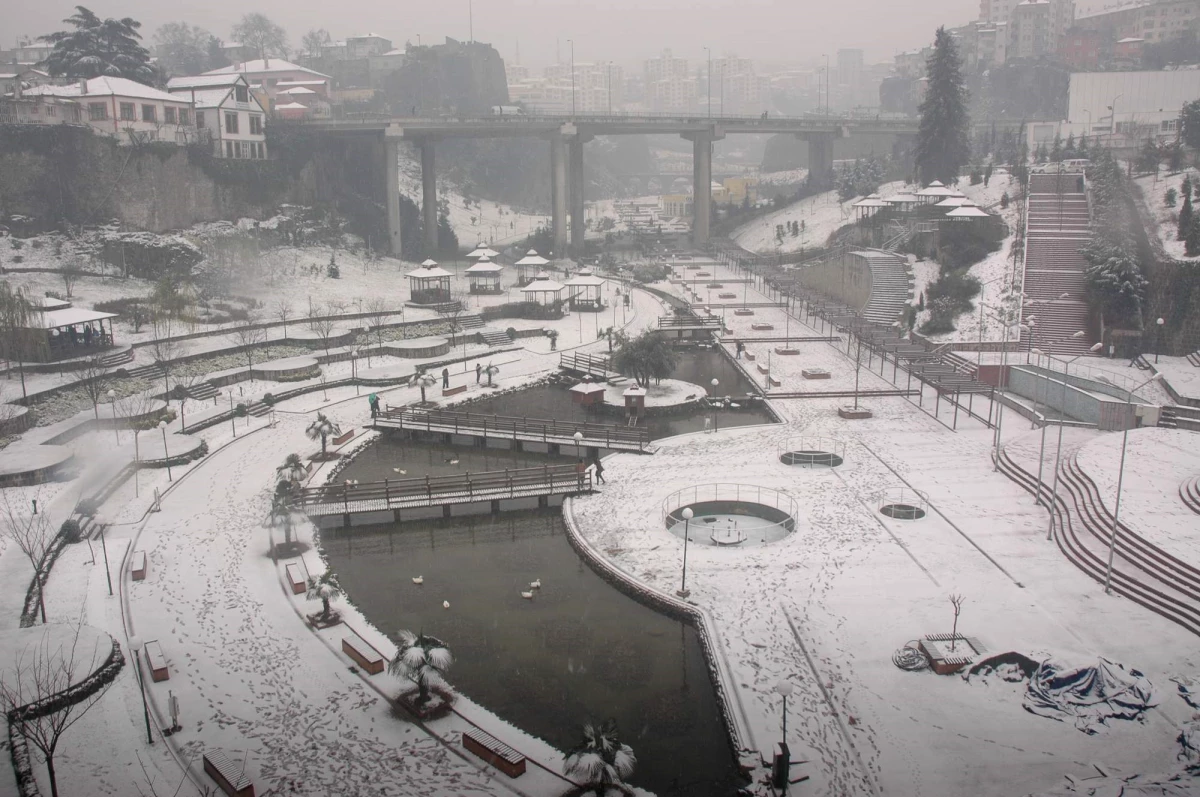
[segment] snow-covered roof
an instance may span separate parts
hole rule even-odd
[[[65,300],[47,296],[39,297],[30,297],[28,303],[32,306],[36,306],[45,311],[49,311],[65,309],[71,307],[71,302]]]
[[[929,186],[915,193],[917,197],[928,197],[949,196],[954,193],[952,189],[948,188],[941,184],[937,185],[930,184]]]
[[[480,243],[477,248],[468,254],[467,257],[471,258],[494,257],[498,256],[499,253],[485,246],[484,244]]]
[[[116,314],[103,312],[84,308],[65,308],[67,309],[51,310],[43,312],[39,318],[35,318],[31,328],[50,329],[118,317]]]
[[[203,74],[207,75],[241,73],[271,73],[276,72],[299,71],[319,76],[325,78],[331,77],[311,69],[277,58],[256,59],[209,71]]]
[[[572,386],[569,390],[572,392],[576,392],[584,394],[588,394],[606,391],[606,385],[602,383],[583,382]]]
[[[320,86],[326,86],[327,82],[324,80],[280,80],[276,83],[276,87]]]
[[[935,204],[934,207],[947,208],[955,208],[960,206],[969,201],[965,197],[953,196],[950,196]]]
[[[918,201],[918,197],[911,193],[901,193],[887,198],[883,201],[890,203],[899,204],[914,203]]]
[[[868,197],[852,204],[855,207],[863,207],[868,208],[887,207],[889,203],[878,198]]]
[[[308,107],[296,102],[289,102],[291,103],[276,104],[276,110],[308,110]]]
[[[244,76],[240,74],[221,74],[217,75],[205,74],[205,75],[174,77],[167,82],[167,90],[173,93],[176,89],[209,88],[224,86],[232,86],[239,82],[245,82]]]
[[[550,262],[545,258],[541,257],[534,249],[530,249],[525,256],[515,263],[519,266],[539,266],[546,265]]]
[[[426,279],[448,277],[452,276],[450,272],[443,269],[435,263],[432,267],[424,266],[408,273],[406,276],[411,279]]]
[[[565,286],[578,287],[598,287],[604,285],[604,280],[599,277],[588,275],[580,275],[570,279],[565,282]]]
[[[180,103],[185,103],[189,100],[125,78],[102,76],[86,80],[87,91],[82,91],[79,82],[61,86],[52,86],[46,85],[33,87],[24,93],[33,95],[45,95],[66,97],[112,96]]]
[[[195,107],[200,109],[220,107],[225,100],[230,96],[231,88],[227,86],[221,88],[197,90],[187,89],[175,92],[177,97],[194,102]]]
[[[1129,44],[1137,42],[1145,42],[1144,38],[1138,37],[1128,37],[1118,40],[1117,44]]]
[[[486,258],[481,258],[478,262],[465,270],[466,274],[490,274],[502,271],[502,266],[493,262]]]
[[[540,274],[536,279],[521,289],[525,293],[551,292],[559,292],[563,290],[564,286],[548,277],[544,274]]]
[[[990,215],[978,207],[965,205],[950,211],[947,216],[955,218],[980,218]]]
[[[294,95],[315,95],[318,93],[309,88],[301,86],[297,86],[295,87],[289,88],[279,92],[279,94]]]

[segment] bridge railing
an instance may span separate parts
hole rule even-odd
[[[663,315],[658,320],[658,328],[706,328],[719,329],[721,325],[721,318],[713,316],[669,315]]]
[[[480,414],[459,411],[394,408],[384,412],[383,418],[400,421],[405,428],[468,433],[481,433],[485,436],[492,431],[496,436],[521,435],[539,438],[544,442],[563,442],[562,438],[572,438],[577,431],[589,445],[596,445],[602,440],[607,448],[614,444],[643,447],[649,443],[649,431],[642,429],[603,424],[564,422],[555,420]]]
[[[341,504],[348,513],[352,505],[360,502],[383,501],[386,507],[393,501],[411,501],[419,498],[431,503],[440,498],[457,497],[492,499],[505,492],[511,495],[542,489],[548,492],[562,492],[572,490],[586,491],[591,489],[591,472],[586,470],[581,471],[572,465],[551,466],[393,480],[386,479],[381,482],[357,483],[349,482],[302,489],[297,498],[301,507],[328,504]]]
[[[566,123],[617,124],[665,122],[681,122],[698,125],[724,122],[730,125],[773,128],[783,125],[799,127],[806,126],[823,129],[832,125],[869,123],[873,128],[906,131],[916,130],[916,119],[884,116],[875,113],[807,114],[796,116],[777,115],[764,117],[760,115],[719,114],[635,113],[518,114],[458,116],[410,116],[373,112],[339,112],[331,118],[311,120],[307,124],[358,122],[368,124],[394,120],[401,123],[474,124]]]
[[[560,367],[586,372],[612,372],[616,370],[612,366],[609,358],[602,356],[574,352],[560,354]]]

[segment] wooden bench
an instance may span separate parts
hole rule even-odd
[[[799,349],[791,348],[784,346],[786,347],[776,347],[774,350],[775,354],[783,356],[792,356],[800,354]]]
[[[719,289],[724,287],[722,283],[716,282],[712,282],[707,284],[707,288],[712,289]]]
[[[768,379],[769,385],[773,387],[781,387],[781,382],[778,378],[773,376],[769,376]]]
[[[255,797],[255,788],[243,771],[242,765],[232,759],[221,750],[215,750],[204,753],[203,758],[203,769],[218,785],[224,793],[230,797]]]
[[[307,583],[298,564],[294,563],[288,563],[285,569],[287,577],[291,590],[294,595],[303,594],[307,591]]]
[[[131,576],[134,581],[141,581],[145,579],[147,566],[146,561],[146,556],[144,551],[135,551],[131,557],[130,566]]]
[[[442,397],[450,397],[467,391],[467,384],[442,389]]]
[[[743,351],[743,358],[750,362],[754,362],[756,358],[755,355],[747,351]]]
[[[521,754],[490,735],[476,728],[472,728],[464,732],[462,739],[464,748],[476,755],[512,778],[518,777],[526,772],[526,758]]]
[[[765,365],[761,363],[757,363],[756,367],[759,373],[765,375],[769,373],[769,368]]]
[[[341,445],[353,438],[355,433],[353,427],[345,432],[333,438],[331,443],[335,446]]]
[[[696,275],[698,277],[706,277],[711,276],[711,273],[707,271],[698,271]]]
[[[382,672],[384,668],[385,659],[376,649],[356,634],[352,636],[342,637],[342,650],[365,671],[372,675]]]
[[[147,665],[150,671],[153,682],[160,682],[165,680],[169,680],[169,672],[167,662],[160,645],[156,639],[145,643],[144,651]]]

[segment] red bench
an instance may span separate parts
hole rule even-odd
[[[342,638],[342,650],[350,658],[371,675],[377,674],[383,671],[385,659],[376,649],[356,634]]]
[[[144,551],[135,551],[132,556],[130,563],[131,576],[134,581],[141,581],[145,579],[147,570],[146,557]]]
[[[773,376],[769,376],[768,379],[769,385],[773,387],[781,387],[781,381],[777,378]]]
[[[216,782],[223,792],[230,797],[255,797],[255,788],[243,771],[242,765],[231,759],[223,751],[214,750],[203,755],[203,767],[205,772]]]
[[[467,391],[467,384],[461,385],[449,388],[444,388],[442,391],[442,397],[448,397],[453,396]]]
[[[307,583],[298,565],[294,563],[288,563],[285,569],[289,585],[294,595],[303,594],[307,591]]]
[[[765,375],[769,373],[769,367],[763,364],[759,363],[755,366],[760,373]]]
[[[463,747],[473,753],[512,778],[516,778],[525,773],[526,767],[526,758],[521,754],[490,735],[476,728],[472,728],[463,733]]]
[[[144,652],[147,664],[154,682],[160,682],[165,680],[169,680],[169,672],[167,662],[158,641],[152,640],[145,643]]]
[[[347,442],[353,438],[355,434],[354,428],[352,428],[333,438],[331,443],[335,446],[339,446]]]

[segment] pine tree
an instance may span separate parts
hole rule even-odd
[[[1191,224],[1193,212],[1192,194],[1189,181],[1185,179],[1182,192],[1184,199],[1179,216],[1179,221],[1177,235],[1177,240],[1186,240]]]
[[[154,69],[149,65],[150,55],[146,48],[139,44],[141,23],[131,18],[101,20],[97,15],[85,7],[77,5],[75,14],[63,20],[75,29],[43,35],[40,39],[54,46],[44,64],[51,76],[73,79],[88,79],[101,76],[121,77],[148,84],[155,77]]]
[[[1189,257],[1193,257],[1200,256],[1200,215],[1192,214],[1185,238],[1185,254]]]
[[[934,50],[927,62],[928,89],[919,109],[921,117],[915,148],[915,161],[920,182],[926,185],[936,179],[946,183],[956,183],[960,171],[969,158],[970,150],[968,135],[970,121],[967,104],[968,96],[966,91],[961,59],[954,41],[943,26],[936,31]]]

